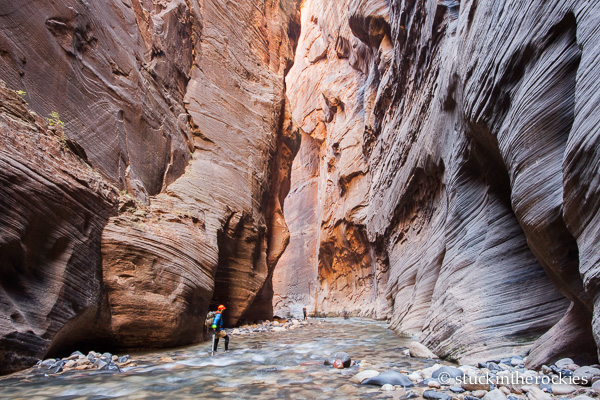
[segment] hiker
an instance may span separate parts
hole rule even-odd
[[[227,308],[223,305],[219,305],[217,310],[211,327],[215,330],[215,337],[213,351],[216,353],[220,337],[225,339],[225,351],[228,351],[229,337],[225,331],[223,327],[223,323],[222,312]]]
[[[307,320],[307,311],[306,307],[303,307],[303,312],[304,320]]]

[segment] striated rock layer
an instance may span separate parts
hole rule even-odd
[[[332,3],[311,0],[303,1],[301,34],[294,64],[286,80],[293,122],[302,132],[302,147],[292,170],[292,189],[285,204],[291,241],[276,267],[274,303],[276,314],[307,304],[314,313],[337,314],[346,312],[391,319],[392,327],[402,334],[422,333],[421,339],[439,354],[464,361],[533,351],[528,361],[531,366],[566,355],[588,357],[597,351],[589,324],[595,307],[594,334],[600,344],[597,297],[598,253],[593,248],[598,239],[596,218],[600,196],[595,192],[599,159],[597,74],[599,6],[583,1],[536,1],[524,3],[489,0],[442,1],[426,0],[349,0]]]
[[[64,138],[60,126],[48,127],[46,120],[30,112],[19,95],[7,89],[2,82],[0,86],[0,340],[0,373],[10,372],[32,365],[48,351],[51,345],[59,346],[63,342],[74,342],[80,339],[99,317],[102,300],[102,279],[100,237],[109,217],[117,212],[118,194],[99,174],[72,152],[73,143]]]
[[[0,327],[7,340],[0,350],[0,357],[19,369],[45,354],[55,354],[96,344],[111,348],[143,348],[181,345],[201,341],[206,313],[211,306],[226,303],[225,324],[234,324],[241,318],[264,318],[272,315],[270,278],[275,265],[289,239],[281,205],[289,189],[289,170],[299,142],[286,111],[284,76],[290,68],[299,31],[298,1],[239,1],[234,4],[215,0],[148,0],[85,2],[65,0],[51,3],[0,4],[0,72],[12,88],[23,90],[30,107],[42,116],[55,111],[64,122],[64,140],[93,167],[99,183],[100,175],[121,190],[119,202],[114,189],[110,198],[72,171],[73,182],[61,183],[63,173],[54,173],[41,164],[27,167],[47,179],[36,188],[17,176],[19,163],[28,165],[28,148],[5,148],[0,162],[10,162],[6,180],[17,182],[2,188],[3,214],[2,229],[8,228],[2,270],[14,294],[7,294]],[[38,164],[56,150],[38,146]],[[34,128],[25,125],[10,128],[23,135]],[[31,198],[33,206],[18,198]],[[41,300],[46,291],[54,297]]]

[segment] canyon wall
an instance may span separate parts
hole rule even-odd
[[[300,311],[304,305],[314,315],[348,314],[390,319],[392,327],[400,334],[417,335],[438,354],[466,362],[530,351],[529,366],[562,356],[595,356],[600,334],[598,283],[598,166],[598,59],[600,6],[587,1],[415,0],[280,0],[223,2],[218,0],[106,0],[92,3],[73,0],[0,3],[0,77],[8,86],[0,88],[0,206],[0,373],[28,366],[38,358],[87,348],[124,349],[172,346],[201,341],[206,310],[224,302],[226,324]]]
[[[51,2],[3,3],[0,7],[0,76],[10,89],[21,90],[20,121],[3,130],[2,162],[10,164],[3,169],[1,243],[3,283],[0,340],[1,373],[29,366],[38,358],[100,347],[113,350],[173,346],[202,341],[205,315],[211,305],[226,304],[225,324],[233,325],[241,318],[271,317],[270,275],[289,238],[281,206],[289,187],[289,170],[299,142],[286,111],[284,76],[290,68],[299,31],[297,1],[239,1],[234,4],[213,0],[140,0],[88,2],[60,0]],[[52,113],[60,124],[59,145],[35,144],[45,128],[33,124],[26,107],[43,116]],[[14,143],[17,133],[31,142]],[[72,157],[86,167],[68,164]],[[3,109],[10,123],[12,111]],[[50,159],[48,166],[43,165],[44,156]],[[7,90],[7,96],[20,97]]]
[[[284,205],[291,241],[276,267],[273,281],[275,314],[285,314],[305,305],[315,314],[352,314],[391,319],[391,327],[401,334],[416,334],[439,355],[467,362],[531,351],[528,362],[532,366],[566,355],[596,358],[596,341],[600,343],[598,318],[592,319],[597,297],[598,257],[592,248],[597,236],[598,113],[597,76],[599,6],[585,1],[539,1],[527,2],[484,0],[346,0],[334,4],[313,0],[302,3],[302,27],[294,65],[286,79],[293,124],[302,131],[302,146],[292,168],[292,187]]]

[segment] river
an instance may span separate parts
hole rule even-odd
[[[71,371],[60,374],[45,376],[35,368],[0,378],[0,398],[5,399],[125,399],[318,399],[385,398],[389,396],[400,398],[396,392],[382,392],[380,387],[355,385],[348,380],[360,370],[358,366],[340,370],[316,362],[324,360],[327,355],[340,351],[346,352],[355,360],[365,360],[376,369],[394,369],[402,371],[411,371],[433,365],[435,361],[415,359],[402,355],[402,350],[408,346],[409,339],[397,337],[384,322],[356,318],[344,319],[334,318],[316,321],[299,329],[275,333],[260,333],[244,336],[231,336],[230,352],[224,354],[221,340],[219,352],[211,356],[209,342],[183,348],[131,354],[139,366],[124,369],[121,373],[98,371]],[[174,362],[159,362],[162,357],[170,357]]]

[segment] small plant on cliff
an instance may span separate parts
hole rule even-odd
[[[61,128],[61,129],[64,128],[64,123],[60,118],[60,116],[58,112],[54,111],[52,111],[46,119],[49,125]]]
[[[60,118],[59,112],[52,111],[46,119],[49,126],[55,128],[59,135],[60,139],[61,147],[66,151],[68,147],[67,142],[67,137],[64,131],[64,126],[65,126],[64,122]]]
[[[20,96],[23,98],[24,98],[24,97],[27,93],[26,91],[20,90],[16,90],[15,92]]]

